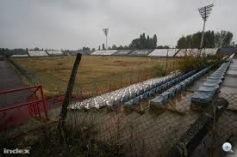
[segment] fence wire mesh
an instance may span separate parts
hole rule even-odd
[[[100,109],[92,109],[88,110],[84,109],[78,110],[69,110],[68,113],[67,122],[77,129],[89,131],[88,142],[95,140],[102,141],[110,145],[111,147],[116,146],[116,152],[114,152],[114,156],[137,156],[167,156],[168,151],[174,144],[178,142],[180,138],[195,121],[201,116],[200,112],[194,111],[190,108],[191,104],[191,97],[196,88],[190,88],[185,91],[183,91],[170,100],[162,107],[158,107],[150,105],[149,100],[144,100],[137,105],[130,108],[126,107],[124,104],[120,104],[113,110],[105,107]],[[237,138],[237,94],[231,94],[219,93],[219,97],[225,98],[229,103],[228,109],[224,111],[224,113],[216,124],[212,126],[213,129],[207,134],[194,152],[192,156],[209,156],[212,151],[221,154],[225,153],[221,149],[223,142],[228,141],[237,144],[236,136]],[[131,73],[119,76],[116,78],[101,81],[99,80],[94,80],[93,83],[83,84],[83,85],[76,81],[71,101],[81,101],[87,98],[103,94],[134,83],[151,78],[155,75],[152,71],[145,70],[138,73]],[[44,80],[46,85],[47,83],[44,78],[55,80],[46,87],[57,94],[54,94],[55,95],[61,96],[66,89],[67,81],[61,78],[54,76],[50,76],[46,73],[45,77],[41,75],[39,80]],[[174,64],[168,64],[168,71],[172,71],[178,69]],[[53,100],[49,100],[50,104],[61,104],[63,99],[58,98],[59,101]],[[57,109],[55,110],[51,110],[51,115],[57,116],[59,113]],[[193,85],[199,87],[201,81],[207,79],[204,76],[199,83]],[[94,154],[94,156],[104,156],[103,152],[100,154]],[[160,65],[163,69],[167,65]],[[88,144],[88,151],[90,151],[90,144]]]
[[[180,138],[195,121],[200,117],[201,113],[190,109],[190,92],[184,92],[179,96],[183,97],[181,103],[177,103],[177,108],[170,107],[169,102],[165,108],[154,109],[149,106],[142,113],[137,109],[133,111],[127,109],[121,106],[114,110],[110,110],[106,108],[97,110],[97,109],[74,111],[69,111],[68,118],[68,122],[75,127],[78,127],[82,129],[91,129],[91,135],[90,139],[94,139],[118,146],[118,151],[126,156],[167,156],[168,151]],[[237,94],[228,95],[220,94],[220,96],[228,100],[230,104],[228,108],[220,118],[218,122],[215,125],[215,131],[211,130],[199,145],[193,154],[193,156],[200,156],[200,149],[203,154],[202,156],[209,156],[211,151],[216,151],[220,154],[223,153],[221,146],[226,141],[230,141],[236,145],[237,141],[236,137],[237,133],[237,106],[236,102],[237,98]],[[213,138],[215,138],[215,147],[212,147]],[[171,101],[178,101],[179,98],[175,98]],[[141,104],[136,107],[141,109]]]

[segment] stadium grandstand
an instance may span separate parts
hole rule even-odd
[[[46,52],[47,52],[49,56],[61,55],[65,55],[64,54],[61,50],[46,50]]]
[[[192,49],[180,49],[176,55],[175,53],[175,57],[179,57],[192,56],[197,56],[199,52],[200,51],[196,48]]]
[[[150,54],[153,50],[154,49],[138,49],[133,51],[129,54],[127,55],[136,56],[146,56]]]
[[[121,55],[126,55],[130,54],[133,50],[118,50],[118,51],[112,54],[112,55],[123,56]]]
[[[237,48],[219,48],[216,53],[218,55],[224,56],[227,55],[231,55],[233,53],[237,53]]]
[[[27,54],[14,54],[10,57],[29,57],[29,55]]]
[[[28,53],[30,57],[37,57],[44,56],[48,56],[48,54],[43,50],[29,50]]]
[[[15,50],[10,50],[11,57],[28,57],[29,56],[28,52],[24,49],[13,49]]]
[[[155,50],[151,52],[148,56],[155,57],[166,57],[168,53],[168,57],[173,57],[178,50],[179,49],[155,49]]]
[[[85,51],[81,50],[67,50],[69,51],[64,51],[64,54],[70,56],[74,56],[78,54],[79,53],[83,55],[88,55]]]
[[[205,53],[207,55],[215,55],[218,49],[216,48],[205,48],[207,49],[203,49],[202,52],[203,53]]]
[[[110,55],[114,54],[117,50],[99,50],[95,51],[92,53],[90,54],[93,55]]]

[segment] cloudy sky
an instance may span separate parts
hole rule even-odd
[[[0,0],[0,47],[9,48],[33,48],[37,46],[41,48],[70,49],[78,49],[87,46],[91,48],[96,48],[106,40],[101,28],[109,28],[108,41],[108,47],[114,44],[119,45],[128,45],[132,39],[136,38],[143,32],[151,36],[157,33],[158,41],[158,45],[166,45],[175,46],[177,41],[181,36],[201,31],[203,23],[199,14],[197,8],[214,2],[214,7],[212,13],[206,24],[206,30],[211,29],[217,31],[222,29],[231,31],[234,35],[234,41],[237,42],[237,0]]]

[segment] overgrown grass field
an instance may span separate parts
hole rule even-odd
[[[100,94],[123,87],[130,84],[148,79],[157,76],[164,75],[168,71],[170,71],[178,69],[178,59],[169,58],[166,65],[166,58],[135,57],[111,56],[82,56],[81,62],[79,68],[76,79],[76,84],[75,88],[76,92],[81,93],[83,92],[84,96],[91,96]],[[30,58],[14,58],[14,61],[30,72],[34,74],[40,81],[43,84],[45,91],[47,97],[63,94],[66,88],[70,75],[75,58],[74,56],[62,56],[58,57],[52,57]]]

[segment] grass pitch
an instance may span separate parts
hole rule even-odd
[[[75,91],[84,95],[88,96],[92,96],[100,94],[123,87],[133,83],[145,80],[160,75],[162,71],[165,71],[166,67],[166,58],[135,57],[106,56],[82,56],[81,62],[79,68],[76,79],[76,86]],[[47,97],[64,94],[70,75],[75,58],[74,56],[66,57],[68,56],[62,56],[58,57],[52,57],[30,58],[14,58],[14,60],[24,68],[35,75],[39,79],[43,85]],[[167,70],[169,71],[178,69],[177,59],[173,59],[169,58],[167,61]]]

